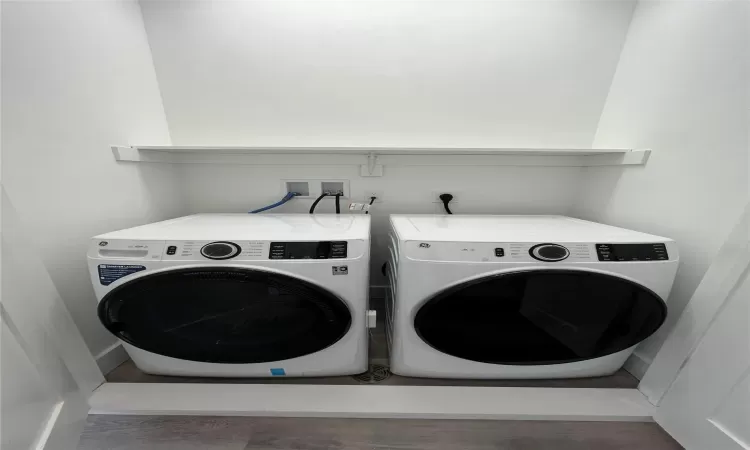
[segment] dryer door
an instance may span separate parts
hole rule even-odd
[[[342,300],[324,289],[305,281],[284,275],[256,270],[235,268],[202,268],[198,269],[182,269],[146,275],[116,288],[101,300],[97,314],[105,327],[123,341],[147,351],[179,359],[213,363],[257,363],[284,360],[314,353],[333,345],[347,333],[351,323],[351,312]]]
[[[646,339],[660,327],[666,318],[666,306],[663,300],[645,287],[617,277],[593,272],[565,270],[536,270],[501,274],[475,280],[451,288],[426,301],[415,316],[414,325],[416,332],[427,344],[440,351],[457,357],[480,362],[511,365],[538,365],[567,363],[600,357],[624,350]]]

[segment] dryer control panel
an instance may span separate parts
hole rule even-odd
[[[473,242],[469,243],[424,241],[407,241],[403,247],[403,255],[414,260],[444,262],[499,262],[556,264],[594,262],[647,262],[666,261],[677,258],[677,251],[673,243],[597,243],[575,242],[542,242],[538,243],[528,242]]]
[[[618,261],[622,262],[631,261],[661,261],[669,259],[665,243],[637,244],[609,244],[597,243],[596,250],[599,261]]]

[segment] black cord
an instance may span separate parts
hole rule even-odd
[[[373,196],[369,198],[371,199],[370,200],[369,205],[371,206],[373,204],[377,197]],[[365,212],[365,214],[369,214],[369,210]]]
[[[328,195],[328,193],[323,193],[315,200],[311,206],[310,211],[309,209],[309,214],[313,214],[315,209],[318,204],[324,197]]]
[[[338,193],[335,196],[335,206],[336,214],[340,214],[340,198],[342,194]]]
[[[444,208],[447,214],[453,214],[449,207],[450,200],[451,202],[453,198],[453,195],[446,193],[439,196],[439,199],[443,202]]]

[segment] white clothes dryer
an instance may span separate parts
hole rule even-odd
[[[617,371],[639,343],[653,334],[664,323],[667,313],[666,303],[678,265],[678,251],[674,240],[568,217],[544,216],[392,215],[390,221],[390,259],[386,270],[391,284],[387,308],[387,332],[392,373],[409,376],[457,378],[555,378],[602,376]]]

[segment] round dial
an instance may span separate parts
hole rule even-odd
[[[215,260],[223,260],[232,258],[238,255],[241,250],[238,245],[230,242],[214,242],[205,245],[201,249],[201,253],[204,257]]]
[[[567,258],[570,254],[568,249],[562,245],[546,243],[536,245],[530,249],[530,255],[537,260],[550,262],[561,261]]]

